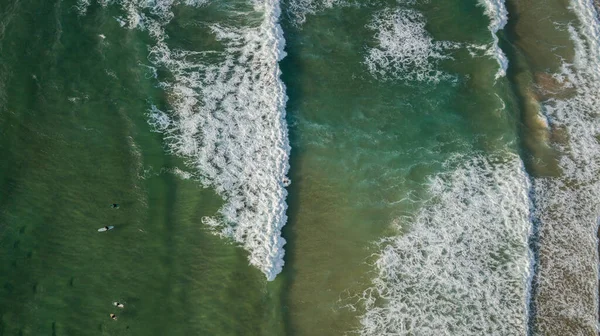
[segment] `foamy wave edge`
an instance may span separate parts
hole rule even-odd
[[[536,327],[541,334],[597,334],[600,329],[598,321],[599,297],[598,277],[599,273],[598,236],[600,205],[598,198],[600,194],[600,148],[598,144],[600,125],[597,115],[600,105],[600,20],[591,0],[573,0],[569,6],[580,22],[568,24],[567,28],[574,46],[575,55],[572,64],[563,61],[562,68],[552,76],[565,88],[573,90],[570,95],[554,97],[542,101],[542,111],[553,129],[563,133],[563,140],[553,142],[553,146],[560,151],[559,163],[561,170],[561,177],[545,177],[534,179],[534,196],[536,207],[534,214],[539,224],[538,252],[552,262],[540,262],[536,275],[537,297],[543,299],[536,302]],[[576,278],[569,278],[570,274],[575,274]]]
[[[126,15],[116,18],[122,26],[148,31],[155,43],[150,49],[149,59],[153,66],[165,67],[175,79],[158,84],[171,96],[170,111],[164,112],[153,105],[148,111],[149,121],[156,131],[163,133],[170,151],[188,159],[188,163],[199,171],[202,185],[213,188],[226,201],[216,217],[205,217],[202,221],[220,235],[231,238],[249,252],[249,263],[263,272],[270,282],[282,271],[285,241],[280,232],[287,221],[286,189],[290,150],[285,112],[287,98],[278,63],[285,56],[283,32],[279,23],[281,12],[279,0],[253,1],[254,10],[264,15],[258,27],[254,26],[237,27],[215,24],[209,26],[218,41],[223,42],[226,48],[222,52],[169,49],[164,27],[174,17],[170,7],[177,5],[203,5],[206,0],[170,0],[150,2],[98,0],[101,5],[119,4]],[[221,62],[215,64],[215,54]],[[204,62],[208,56],[213,57],[209,62]]]
[[[382,249],[376,256],[374,285],[363,293],[360,302],[367,310],[360,320],[362,327],[356,332],[362,336],[389,335],[523,335],[527,333],[532,257],[528,244],[532,228],[530,219],[529,178],[518,155],[511,154],[498,157],[477,156],[470,158],[456,158],[453,162],[465,162],[449,172],[434,176],[429,183],[431,198],[414,217],[404,218],[407,228],[397,236],[385,239],[381,243]]]
[[[480,5],[484,7],[484,13],[490,18],[490,23],[488,27],[492,35],[493,41],[492,46],[488,49],[487,54],[495,58],[497,61],[500,67],[494,78],[497,79],[506,75],[506,71],[508,68],[508,60],[498,44],[499,40],[497,36],[497,32],[503,29],[508,20],[508,12],[505,6],[504,0],[479,0]]]
[[[438,41],[433,39],[426,30],[426,19],[420,12],[412,9],[400,7],[395,9],[387,8],[373,14],[372,21],[365,27],[375,33],[376,46],[367,49],[367,53],[363,62],[371,74],[379,80],[399,80],[437,83],[443,80],[456,81],[455,77],[436,68],[441,60],[452,58],[444,53],[449,50],[461,48],[461,44],[449,41]]]

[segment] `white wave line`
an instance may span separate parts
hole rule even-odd
[[[536,207],[535,214],[540,223],[539,237],[540,255],[544,255],[546,262],[541,264],[536,275],[537,296],[543,299],[536,301],[536,328],[543,334],[577,333],[588,334],[598,333],[598,292],[598,222],[600,186],[600,149],[597,141],[600,130],[597,115],[600,105],[598,80],[600,76],[600,24],[592,1],[582,0],[572,0],[571,8],[580,21],[578,26],[569,25],[568,30],[574,46],[575,55],[573,64],[564,63],[561,69],[553,78],[567,89],[572,90],[572,94],[565,97],[554,97],[542,102],[542,109],[552,128],[565,134],[564,139],[552,143],[561,153],[559,160],[562,176],[538,178],[534,180]]]
[[[210,25],[210,31],[224,49],[218,52],[171,49],[164,27],[173,19],[172,7],[176,5],[202,5],[206,0],[180,0],[146,1],[114,0],[103,4],[119,4],[125,12],[124,16],[115,18],[125,27],[146,30],[154,41],[148,57],[153,66],[167,69],[173,75],[159,83],[168,95],[170,107],[168,111],[162,111],[153,105],[148,110],[149,121],[156,131],[163,133],[170,151],[187,158],[190,165],[197,169],[200,180],[204,186],[212,187],[225,201],[217,217],[203,217],[203,223],[213,228],[216,233],[233,239],[249,252],[249,263],[263,272],[268,280],[272,280],[282,271],[285,241],[281,236],[281,229],[287,222],[286,209],[288,160],[290,150],[285,113],[286,94],[278,62],[285,56],[283,32],[279,23],[281,13],[279,0],[256,0],[252,2],[254,12],[262,14],[262,21],[254,25],[233,26],[231,22]],[[155,70],[152,77],[158,77]]]
[[[487,54],[496,58],[500,68],[494,77],[497,79],[506,75],[506,71],[508,67],[508,59],[498,45],[499,40],[497,36],[498,31],[504,28],[508,20],[508,12],[505,6],[504,0],[480,0],[479,2],[484,8],[484,13],[490,18],[490,23],[488,27],[492,35],[493,41],[492,46],[488,49]]]

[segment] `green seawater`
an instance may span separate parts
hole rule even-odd
[[[464,49],[453,53],[454,60],[441,62],[438,68],[454,76],[454,80],[428,81],[407,81],[392,77],[386,81],[374,80],[363,64],[366,47],[375,44],[372,32],[365,28],[374,14],[387,8],[403,8],[394,2],[380,2],[372,5],[328,9],[309,17],[300,27],[293,21],[284,26],[288,54],[282,63],[283,79],[288,89],[288,109],[293,155],[291,161],[293,186],[290,199],[291,219],[286,228],[289,264],[286,278],[290,288],[283,294],[290,307],[290,322],[296,335],[335,335],[360,329],[357,318],[362,314],[360,297],[374,275],[372,267],[379,237],[397,234],[389,228],[396,219],[413,214],[427,196],[426,185],[429,178],[448,169],[442,163],[457,155],[489,153],[515,150],[516,116],[503,107],[499,97],[511,102],[506,82],[493,83],[498,64],[491,58],[471,58]],[[479,6],[462,2],[445,2],[417,7],[427,20],[427,29],[435,40],[475,44],[489,42],[488,20]],[[401,219],[400,225],[407,227],[411,221]]]
[[[281,2],[281,18],[286,56],[278,63],[287,96],[286,115],[291,148],[286,225],[281,233],[286,240],[283,272],[272,282],[248,262],[248,252],[228,239],[216,235],[202,220],[215,215],[227,200],[200,183],[201,172],[187,159],[173,153],[171,132],[158,130],[149,115],[150,105],[170,113],[178,98],[164,86],[176,77],[167,67],[155,66],[149,48],[157,43],[149,26],[129,27],[121,22],[130,1],[2,0],[0,10],[0,335],[263,335],[332,336],[364,331],[366,293],[372,293],[381,239],[410,233],[414,217],[431,200],[430,181],[441,174],[451,174],[472,158],[522,157],[526,171],[534,177],[558,175],[556,153],[544,141],[545,128],[539,124],[537,102],[531,92],[536,72],[559,70],[561,57],[570,60],[573,56],[564,29],[543,46],[535,43],[553,27],[536,25],[538,9],[508,1],[509,12],[514,13],[500,42],[510,61],[508,76],[495,78],[500,64],[486,51],[493,41],[484,7],[476,1],[393,1],[337,2],[332,6],[307,0]],[[187,62],[218,65],[228,48],[216,35],[214,24],[227,27],[259,25],[264,15],[251,1],[139,1],[149,6],[136,18],[159,16],[158,4],[168,7],[172,16],[162,22],[170,49],[189,51]],[[399,71],[375,75],[368,70],[367,54],[381,45],[377,38],[387,28],[374,19],[398,11],[416,13],[425,27],[410,38],[447,43],[438,58],[426,53],[423,59],[434,79],[407,79],[420,64],[415,58]],[[556,3],[548,11],[561,23],[574,19],[562,14],[566,4]],[[511,259],[501,250],[492,268],[499,272]],[[500,302],[498,312],[525,307],[526,302]],[[525,264],[514,288],[523,288],[529,274]],[[471,218],[474,231],[487,222]],[[116,229],[101,233],[96,229],[113,224]],[[125,305],[124,310],[112,306],[115,300]],[[388,302],[379,297],[376,303],[384,308]],[[459,313],[473,308],[454,306]],[[547,46],[553,43],[564,45],[556,50]],[[499,208],[506,198],[490,205]],[[457,303],[453,297],[436,299]],[[472,254],[481,253],[474,243]]]
[[[143,33],[122,30],[110,13],[97,6],[90,8],[86,17],[77,16],[73,2],[38,1],[26,3],[13,1],[2,3],[1,77],[2,87],[0,110],[1,196],[0,240],[3,251],[0,255],[0,335],[282,335],[281,314],[276,296],[278,283],[267,283],[261,273],[250,267],[242,250],[210,233],[200,223],[202,217],[214,213],[223,203],[211,190],[202,188],[197,181],[183,179],[174,173],[176,168],[187,169],[179,158],[165,154],[161,135],[151,131],[146,115],[148,99],[163,95],[150,80],[146,70],[138,65],[147,55]],[[113,224],[116,229],[100,234],[96,229]],[[113,301],[125,303],[123,311],[111,305]],[[117,313],[118,321],[111,321],[109,313]],[[119,203],[119,209],[111,209],[111,203]]]

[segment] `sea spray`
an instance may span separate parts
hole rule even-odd
[[[283,34],[278,21],[280,14],[279,2],[275,0],[255,1],[245,11],[231,11],[235,17],[259,16],[260,20],[234,24],[230,22],[206,23],[212,35],[222,48],[218,50],[187,50],[170,47],[165,28],[173,18],[173,5],[200,5],[206,1],[105,1],[103,5],[118,4],[125,14],[116,19],[125,27],[146,30],[153,39],[148,58],[152,67],[168,70],[168,78],[158,77],[159,85],[167,93],[170,107],[162,111],[153,105],[149,107],[148,115],[155,130],[163,133],[170,152],[185,157],[190,165],[196,169],[203,185],[214,189],[226,201],[217,216],[203,218],[203,222],[223,236],[232,238],[249,252],[249,263],[259,268],[270,281],[282,270],[285,240],[281,236],[281,229],[287,220],[285,213],[287,192],[284,187],[287,172],[290,147],[284,109],[287,98],[284,85],[280,79],[278,63],[285,55]]]

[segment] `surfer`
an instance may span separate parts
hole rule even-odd
[[[113,302],[113,305],[119,308],[124,308],[124,304],[117,302]]]
[[[116,320],[117,320],[117,316],[115,314],[111,313],[110,316],[111,319]]]

